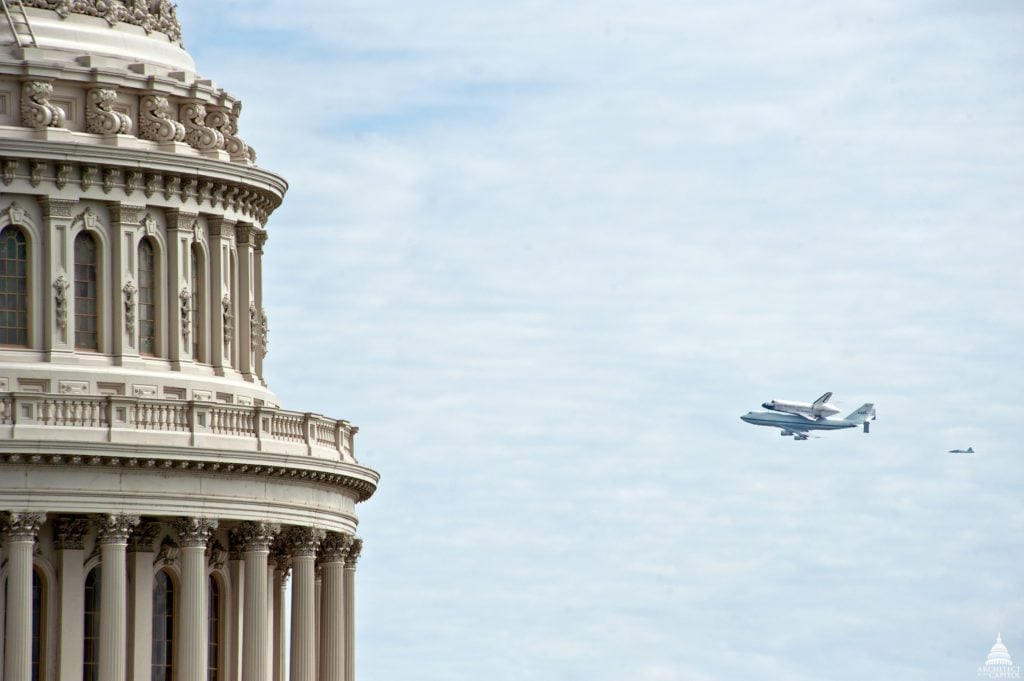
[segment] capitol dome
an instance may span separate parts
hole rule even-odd
[[[356,505],[374,494],[379,475],[355,459],[355,427],[346,420],[286,409],[263,379],[272,312],[264,307],[262,258],[270,234],[269,221],[288,189],[285,179],[257,165],[255,149],[240,135],[241,101],[200,74],[184,47],[174,7],[165,0],[4,0],[0,22],[0,461],[2,665],[5,681],[354,681],[354,573],[361,548]]]
[[[1001,633],[998,633],[996,642],[991,648],[986,660],[985,666],[1013,666],[1012,659],[1006,647],[1002,642]]]

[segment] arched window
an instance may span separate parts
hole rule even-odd
[[[86,232],[82,232],[75,239],[74,254],[75,336],[75,347],[79,349],[98,350],[98,251],[95,237]]]
[[[22,230],[15,226],[9,226],[0,233],[0,344],[25,346],[28,342],[27,337],[28,321],[28,251],[26,238]]]
[[[211,575],[208,579],[208,611],[209,615],[208,630],[208,681],[220,681],[220,665],[221,631],[220,621],[221,593],[220,585],[217,579]]]
[[[192,305],[192,356],[194,361],[199,362],[205,361],[203,350],[203,335],[205,330],[203,326],[204,319],[205,279],[202,271],[203,259],[198,246],[194,243],[191,247],[191,283]]]
[[[138,292],[139,350],[140,354],[156,355],[156,303],[157,299],[156,282],[156,265],[154,249],[150,238],[144,238],[138,245]]]
[[[84,593],[84,647],[83,681],[98,681],[99,677],[98,671],[99,651],[99,621],[100,601],[101,567],[97,566],[90,571],[86,579]]]
[[[174,619],[174,588],[172,580],[164,569],[156,573],[154,581],[152,617],[152,681],[172,681],[173,677]]]
[[[44,677],[45,624],[46,600],[45,584],[43,576],[38,568],[33,567],[32,576],[32,613],[31,636],[31,681],[41,681]]]

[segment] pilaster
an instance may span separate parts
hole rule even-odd
[[[129,607],[129,625],[128,629],[129,649],[128,677],[129,681],[148,681],[151,677],[152,647],[152,615],[154,568],[155,551],[154,542],[162,528],[158,522],[144,521],[134,528],[128,540],[127,553],[127,561],[130,578]]]
[[[112,310],[113,332],[112,344],[116,363],[123,364],[126,357],[138,358],[139,354],[138,348],[137,279],[137,234],[143,215],[144,207],[116,202],[109,204],[112,225],[110,230],[111,248],[110,268],[112,272],[110,298],[119,302]]]
[[[168,334],[168,357],[174,368],[180,368],[182,361],[193,360],[191,335],[194,331],[193,302],[193,293],[191,289],[191,246],[193,238],[193,229],[199,214],[172,209],[167,211],[167,287],[165,304],[169,313],[166,315]]]
[[[48,361],[52,361],[56,356],[73,352],[74,303],[73,282],[74,277],[71,233],[71,220],[79,201],[39,197],[43,218],[42,243],[43,290],[43,347]]]
[[[209,306],[211,313],[211,362],[217,375],[223,375],[236,366],[237,326],[238,309],[235,292],[235,280],[237,273],[233,271],[232,262],[234,255],[235,223],[220,216],[211,216],[206,219],[209,227],[209,246],[210,276],[208,286],[210,291]]]
[[[57,520],[55,527],[55,547],[58,553],[59,608],[57,664],[57,680],[62,681],[80,681],[82,676],[83,657],[84,579],[84,537],[89,528],[89,520],[83,517],[62,517]]]

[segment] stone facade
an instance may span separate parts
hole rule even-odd
[[[263,301],[262,256],[268,240],[268,221],[288,189],[284,179],[255,165],[256,153],[239,135],[240,101],[200,76],[184,48],[173,6],[165,0],[89,2],[25,1],[10,25],[0,16],[0,539],[1,668],[4,681],[123,681],[149,679],[184,681],[354,681],[354,570],[360,550],[355,507],[374,493],[379,475],[355,459],[355,427],[344,420],[284,409],[262,378],[270,325]],[[292,631],[290,669],[284,669],[285,625]],[[290,577],[293,597],[288,609],[281,593]]]

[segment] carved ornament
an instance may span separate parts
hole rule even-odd
[[[176,43],[181,44],[181,27],[176,15],[175,5],[168,0],[22,0],[25,6],[56,11],[64,19],[72,13],[104,18],[110,25],[121,22],[142,27],[148,33],[156,31],[163,33]]]
[[[194,517],[183,517],[174,521],[173,525],[179,536],[180,542],[183,547],[201,547],[205,548],[212,533],[218,526],[217,519]]]
[[[153,543],[160,531],[160,523],[152,521],[145,521],[136,526],[131,533],[128,542],[127,552],[153,552]]]
[[[192,296],[188,288],[186,287],[179,292],[181,326],[182,330],[183,341],[187,344],[189,343],[192,312]]]
[[[70,286],[70,283],[62,272],[56,279],[53,284],[55,292],[55,320],[58,328],[65,329],[67,325],[68,305],[68,300],[67,291]]]
[[[37,187],[41,184],[46,166],[46,162],[34,160],[30,162],[30,183],[33,187]]]
[[[29,512],[16,513],[12,512],[7,514],[3,524],[7,542],[34,542],[38,532],[45,520],[45,513]]]
[[[112,106],[117,99],[117,91],[109,88],[91,88],[87,93],[85,116],[87,132],[103,135],[127,134],[132,124],[130,116],[121,112],[112,110]]]
[[[65,123],[66,115],[61,107],[51,104],[49,100],[53,93],[53,85],[46,81],[26,81],[22,86],[21,109],[21,125],[28,128],[41,129],[48,127],[63,128]]]
[[[265,309],[260,309],[260,333],[259,344],[260,356],[265,358],[268,353],[269,341],[269,331],[268,318]]]
[[[363,547],[363,539],[356,537],[354,537],[346,558],[346,568],[355,569]]]
[[[229,294],[224,294],[221,302],[222,308],[223,335],[225,345],[230,345],[233,339],[233,317],[231,300]]]
[[[80,186],[83,191],[87,191],[91,186],[97,182],[98,178],[98,168],[94,165],[83,165],[81,169],[80,178]]]
[[[131,531],[140,521],[140,517],[136,515],[123,514],[96,516],[93,521],[98,530],[98,543],[103,544],[119,543],[126,544]]]
[[[184,141],[194,148],[200,151],[208,151],[222,149],[224,145],[224,137],[221,132],[206,125],[207,112],[203,103],[195,100],[183,104],[180,110],[180,115],[186,130]]]
[[[135,340],[134,335],[135,331],[136,313],[136,297],[137,289],[133,282],[129,280],[122,289],[124,297],[125,321],[125,330],[129,338],[130,345],[134,345]]]
[[[18,161],[15,159],[6,159],[3,161],[2,174],[2,178],[5,185],[9,185],[13,183],[16,178],[16,174],[18,167]]]
[[[325,534],[325,531],[310,527],[304,527],[294,526],[287,529],[286,538],[292,556],[315,556],[319,545]]]
[[[60,517],[56,522],[54,543],[57,550],[84,550],[84,537],[89,529],[89,522],[87,518],[81,517]]]
[[[184,140],[186,132],[184,125],[170,117],[170,105],[166,97],[158,95],[145,95],[140,101],[140,116],[138,136],[143,139],[159,142],[180,142]]]
[[[7,213],[11,224],[23,224],[24,219],[26,214],[24,209],[19,206],[16,202],[12,202],[5,212]]]
[[[73,227],[80,223],[82,224],[85,229],[96,231],[99,225],[99,216],[92,211],[91,207],[87,207],[73,219],[71,226]]]
[[[272,523],[250,522],[244,522],[230,531],[231,544],[238,545],[240,552],[257,551],[269,551],[270,545],[274,538],[280,531],[280,526]]]
[[[335,532],[328,532],[320,545],[320,554],[321,562],[328,563],[345,562],[350,547],[354,538],[350,535],[347,535]]]

